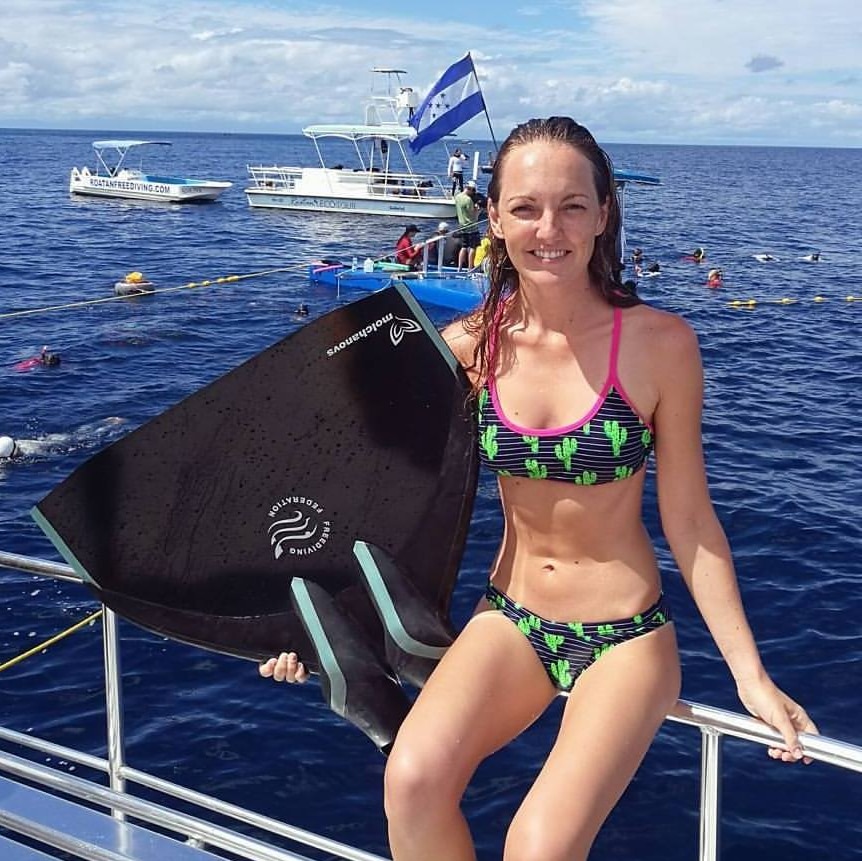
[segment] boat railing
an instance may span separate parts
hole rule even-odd
[[[447,198],[451,196],[435,174],[419,174],[409,171],[394,171],[375,168],[371,169],[335,167],[321,168],[309,168],[278,166],[248,165],[247,170],[256,190],[291,191],[301,194],[330,194],[337,195],[341,192],[354,194],[360,187],[373,196],[406,196]]]
[[[121,694],[120,646],[115,615],[105,607],[102,616],[107,726],[107,758],[101,758],[1,727],[0,742],[5,748],[27,749],[101,774],[103,783],[71,774],[0,749],[0,778],[0,855],[4,850],[3,828],[13,839],[13,847],[25,846],[17,838],[40,845],[48,845],[83,859],[122,859],[146,861],[154,856],[152,844],[139,854],[129,849],[143,828],[149,840],[167,840],[170,831],[172,845],[183,850],[177,854],[159,855],[184,861],[212,861],[227,855],[247,861],[308,861],[308,857],[283,846],[283,842],[355,861],[384,861],[381,857],[161,779],[132,767],[125,762]],[[698,728],[701,736],[700,830],[698,861],[719,861],[720,851],[722,743],[727,736],[771,747],[781,742],[780,736],[761,722],[744,715],[691,702],[680,700],[667,719]],[[825,736],[803,734],[799,737],[806,757],[862,774],[862,747]],[[51,561],[0,551],[0,567],[81,583],[72,567]],[[93,817],[111,818],[119,835],[99,827],[90,831],[101,836],[85,841],[67,825],[58,831],[54,804],[72,804],[78,816],[65,820],[84,830]],[[114,855],[104,844],[109,838],[124,841],[123,856]],[[48,856],[35,852],[10,857],[47,861]],[[147,799],[131,791],[132,785],[147,790]],[[184,813],[177,804],[194,811]],[[149,800],[155,792],[160,801]]]
[[[302,168],[274,166],[256,166],[248,165],[247,169],[250,177],[255,186],[260,189],[285,190],[292,190],[302,175]]]
[[[431,194],[436,197],[443,196],[448,196],[439,179],[436,175],[430,174],[424,175],[411,172],[399,172],[391,171],[371,172],[365,175],[369,178],[371,191],[380,194],[425,196]]]

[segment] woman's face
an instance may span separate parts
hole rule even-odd
[[[580,151],[563,142],[537,141],[513,148],[505,158],[500,176],[500,194],[497,203],[489,201],[488,215],[494,235],[504,240],[509,257],[523,282],[541,284],[585,278],[597,236],[605,229],[609,204],[598,200],[592,164]]]

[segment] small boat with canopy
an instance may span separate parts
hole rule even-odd
[[[215,201],[223,192],[232,186],[231,182],[199,179],[170,175],[152,174],[144,171],[140,159],[137,166],[129,164],[133,159],[132,153],[141,154],[144,148],[172,146],[171,141],[153,140],[118,140],[99,140],[93,143],[96,159],[96,167],[94,172],[86,166],[82,168],[72,167],[69,190],[73,194],[91,196],[182,203]]]

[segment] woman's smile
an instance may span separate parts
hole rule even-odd
[[[540,249],[532,250],[532,254],[544,262],[552,262],[560,259],[566,256],[569,252],[563,249]]]

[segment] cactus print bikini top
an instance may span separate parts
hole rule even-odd
[[[568,481],[580,485],[603,484],[628,478],[645,465],[654,444],[652,426],[644,421],[631,404],[618,378],[617,368],[622,316],[621,309],[615,306],[608,376],[595,404],[581,420],[565,427],[545,429],[532,429],[519,426],[507,419],[500,405],[494,378],[491,374],[478,395],[478,419],[480,439],[480,462],[499,475]]]

